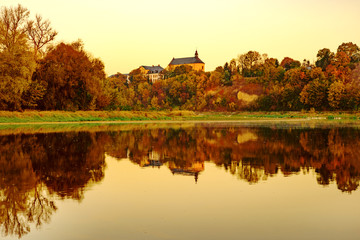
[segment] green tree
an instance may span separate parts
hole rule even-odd
[[[326,67],[332,62],[335,56],[333,52],[326,48],[322,48],[324,49],[319,50],[317,54],[317,61],[315,63],[316,66],[322,68],[323,71],[325,71]]]
[[[224,69],[223,75],[221,81],[222,85],[227,86],[231,86],[232,84],[231,78],[232,74],[231,68],[227,62],[226,62],[223,69]]]

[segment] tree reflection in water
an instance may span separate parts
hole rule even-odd
[[[204,161],[214,162],[218,166],[222,166],[225,170],[241,179],[253,184],[261,180],[265,180],[270,176],[277,174],[280,170],[286,176],[315,169],[317,174],[318,184],[327,185],[335,180],[339,189],[344,192],[350,192],[357,189],[360,179],[360,131],[354,128],[306,129],[275,129],[264,127],[260,128],[222,127],[193,127],[193,128],[161,129],[141,130],[118,132],[111,134],[113,144],[107,145],[107,153],[116,158],[128,158],[133,162],[143,167],[148,166],[158,166],[165,165],[174,173],[181,173],[189,175],[194,175],[197,181],[198,174],[204,170]]]
[[[205,126],[166,128],[134,128],[126,131],[70,132],[39,134],[21,134],[0,136],[0,227],[4,235],[14,235],[21,237],[30,231],[31,224],[39,227],[44,223],[49,222],[52,215],[57,209],[55,200],[69,198],[81,201],[88,186],[104,179],[105,161],[105,153],[117,159],[127,158],[134,163],[142,167],[167,167],[173,174],[190,175],[197,181],[205,167],[205,162],[211,162],[240,179],[253,184],[282,172],[286,176],[302,172],[307,173],[313,168],[317,174],[317,182],[323,186],[335,182],[341,191],[350,193],[358,188],[360,180],[360,130],[353,128],[276,129],[267,127],[225,127],[206,125]]]
[[[38,228],[44,223],[49,222],[51,216],[57,209],[54,199],[59,198],[70,198],[80,200],[82,199],[85,186],[94,182],[98,182],[103,178],[105,165],[104,146],[101,142],[102,134],[74,133],[63,133],[59,134],[15,135],[4,136],[0,136],[0,224],[3,235],[15,235],[21,237],[30,231],[30,225],[33,224]]]

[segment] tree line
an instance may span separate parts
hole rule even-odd
[[[172,71],[163,70],[164,80],[153,83],[149,82],[146,76],[137,68],[130,73],[130,81],[126,81],[125,76],[118,74],[107,81],[114,82],[118,81],[119,91],[115,91],[110,103],[111,108],[130,109],[180,109],[202,111],[240,111],[244,110],[259,111],[288,111],[311,110],[357,110],[360,105],[360,48],[352,42],[340,44],[335,54],[326,48],[319,50],[317,54],[317,59],[314,64],[307,60],[301,62],[286,56],[280,63],[278,59],[268,57],[267,54],[261,54],[255,51],[250,51],[241,55],[210,72],[194,71],[188,66],[180,66]]]
[[[108,105],[104,92],[103,82],[107,79],[104,70],[104,65],[99,59],[91,57],[84,49],[83,43],[79,40],[69,44],[62,42],[52,46],[57,33],[51,26],[49,20],[45,20],[38,14],[33,21],[29,16],[30,12],[24,7],[20,5],[14,7],[2,7],[0,14],[0,110],[15,110],[20,111],[26,109],[51,110],[78,110],[101,109]]]
[[[199,111],[224,111],[261,110],[265,111],[318,110],[357,110],[360,102],[360,48],[355,44],[350,42],[341,44],[335,53],[326,48],[318,50],[316,63],[310,63],[307,59],[301,62],[286,56],[282,61],[254,51],[250,51],[240,55],[211,72],[194,71],[190,66],[180,66],[171,71],[164,70],[162,80],[153,83],[138,68],[131,71],[129,79],[120,73],[106,78],[103,62],[85,51],[83,43],[79,40],[72,43],[53,43],[57,33],[51,26],[49,20],[44,20],[39,14],[32,20],[28,9],[20,5],[16,7],[2,7],[0,14],[0,110],[21,111],[25,109],[50,110],[162,110],[180,109]]]

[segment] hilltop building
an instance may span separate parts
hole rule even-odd
[[[168,66],[168,70],[172,70],[179,66],[183,65],[187,65],[192,67],[194,70],[199,71],[205,71],[205,64],[199,57],[197,50],[196,49],[195,55],[194,57],[178,58],[173,58],[171,62],[170,62]]]
[[[161,79],[163,79],[163,76],[162,71],[165,69],[160,66],[161,65],[156,66],[152,65],[153,66],[140,66],[140,68],[139,68],[142,73],[148,76],[148,79],[153,83]]]

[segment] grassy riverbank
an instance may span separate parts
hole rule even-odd
[[[185,119],[198,120],[241,120],[272,119],[323,119],[334,120],[338,119],[349,120],[360,120],[360,112],[249,112],[227,113],[214,113],[208,112],[206,113],[199,113],[189,117],[184,117]]]
[[[184,115],[189,116],[195,115],[195,113],[188,111],[175,111],[171,112],[159,111],[160,112],[150,111],[146,112],[140,111],[78,111],[74,112],[64,111],[32,111],[16,112],[0,111],[0,123],[19,123],[42,122],[84,122],[107,121],[132,121],[155,120],[171,120],[177,117],[180,117]]]
[[[74,112],[60,111],[32,111],[16,112],[0,111],[0,123],[27,123],[50,122],[91,122],[108,121],[112,122],[119,121],[149,121],[153,120],[157,121],[166,120],[175,120],[179,121],[186,120],[197,120],[201,121],[212,120],[246,120],[269,119],[327,119],[332,120],[337,119],[356,120],[360,120],[360,112],[246,112],[228,113],[206,112],[180,111],[98,111],[78,111]]]

